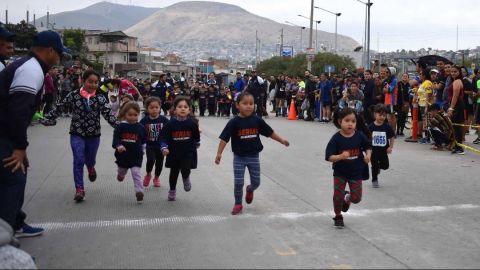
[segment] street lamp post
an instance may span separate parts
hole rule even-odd
[[[338,38],[337,26],[338,21],[338,17],[341,16],[342,13],[336,13],[325,9],[320,7],[315,6],[315,8],[325,11],[331,14],[335,15],[335,52],[339,51],[338,50],[337,44]]]
[[[356,0],[359,2],[366,5],[367,10],[366,19],[366,28],[367,32],[366,43],[366,49],[367,53],[366,60],[366,65],[367,69],[370,69],[370,9],[373,4],[372,2],[371,4],[371,0],[367,0],[367,2],[364,2],[360,0]]]
[[[307,27],[297,25],[288,21],[286,21],[284,22],[293,26],[300,27],[300,44],[299,48],[300,46],[299,52],[302,49],[303,45],[303,30]]]
[[[310,24],[309,41],[309,48],[312,48],[312,44],[313,40],[312,37],[313,25],[314,7],[314,0],[311,0],[310,20]],[[307,63],[307,68],[310,72],[311,70],[312,62],[310,57]]]
[[[315,51],[317,51],[318,41],[318,24],[322,23],[321,22],[321,20],[315,20],[316,24],[316,29],[315,40],[316,38],[315,47]],[[310,20],[310,18],[300,14],[297,16]]]

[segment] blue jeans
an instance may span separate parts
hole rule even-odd
[[[19,230],[24,225],[24,221],[27,215],[21,210],[24,202],[24,195],[26,184],[27,174],[25,174],[20,170],[18,170],[14,173],[12,173],[10,168],[4,168],[3,161],[0,167],[0,218],[4,220],[15,230]],[[11,156],[13,152],[13,145],[11,141],[5,138],[0,138],[0,161]],[[25,163],[25,167],[29,166]]]
[[[245,168],[248,168],[250,177],[251,184],[250,187],[252,191],[256,190],[260,184],[260,167],[259,154],[244,157],[234,154],[233,164],[234,172],[234,190],[235,204],[242,204],[243,191],[244,181]]]

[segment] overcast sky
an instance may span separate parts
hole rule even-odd
[[[372,0],[373,4],[371,11],[371,50],[390,51],[400,49],[417,49],[430,47],[434,48],[455,50],[457,46],[457,23],[459,28],[458,35],[458,49],[474,48],[480,45],[480,15],[479,1],[473,0],[430,0],[426,1],[416,0]],[[282,23],[286,20],[304,26],[308,26],[308,20],[297,16],[299,13],[309,17],[310,13],[310,0],[219,0],[217,1],[237,5],[250,12]],[[5,9],[9,8],[9,21],[17,22],[25,18],[27,7],[31,12],[36,11],[37,18],[46,14],[47,9],[53,13],[83,8],[99,1],[95,0],[68,1],[62,0],[2,0],[0,20],[5,21]],[[316,0],[314,5],[336,12],[342,13],[338,20],[338,32],[352,37],[361,44],[364,31],[365,13],[365,5],[355,0]],[[109,2],[121,4],[132,4],[147,7],[165,7],[181,1],[177,0],[110,0]],[[335,32],[335,16],[315,8],[314,20],[323,20],[319,26],[319,30]]]

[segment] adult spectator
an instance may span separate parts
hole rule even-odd
[[[313,121],[315,117],[314,118],[315,98],[315,94],[316,86],[312,75],[308,69],[304,74],[305,76],[305,81],[304,79],[305,87],[305,97],[308,101],[309,107],[308,105],[307,113],[307,117],[304,121]]]
[[[238,93],[243,91],[244,90],[246,85],[244,80],[240,72],[237,72],[236,75],[236,79],[234,85],[233,85],[235,89]]]
[[[44,229],[31,227],[25,223],[26,214],[22,211],[27,175],[28,161],[26,151],[28,145],[27,136],[27,129],[34,114],[36,105],[40,100],[45,75],[51,67],[59,64],[63,53],[68,50],[63,46],[60,36],[56,32],[50,31],[44,31],[37,34],[34,38],[32,48],[28,55],[14,62],[3,70],[0,74],[0,128],[0,158],[4,164],[0,168],[0,218],[4,219],[16,232],[17,237],[37,236],[43,233]]]
[[[180,77],[179,84],[181,92],[182,91],[184,91],[186,87],[186,83],[185,74],[184,72],[181,72]]]
[[[261,92],[263,89],[264,80],[259,76],[257,74],[255,70],[253,70],[247,85],[247,91],[253,95],[255,102],[256,108],[256,112],[257,116],[261,118],[263,114],[263,105],[262,107],[263,102],[261,99]]]
[[[155,96],[159,98],[160,98],[161,102],[162,102],[161,107],[164,112],[165,116],[170,108],[167,102],[166,103],[167,92],[173,90],[173,86],[169,84],[166,80],[167,79],[166,74],[161,74],[157,83],[151,86],[154,88],[151,91],[151,96]]]
[[[175,83],[175,80],[171,77],[171,73],[169,71],[166,75],[166,82],[167,82],[173,87]]]
[[[133,83],[126,79],[113,79],[112,82],[113,85],[118,88],[118,92],[120,97],[121,97],[126,94],[129,94],[133,96],[136,102],[137,100],[141,101],[143,100],[140,92],[138,89]]]
[[[448,100],[449,107],[447,111],[448,115],[451,119],[453,123],[458,124],[462,124],[465,120],[464,116],[464,112],[465,106],[463,101],[464,89],[461,72],[461,67],[454,65],[450,71],[453,83],[447,88]],[[463,126],[453,126],[455,134],[455,139],[457,143],[454,148],[451,154],[458,154],[463,155],[464,151],[462,147],[457,144],[463,142]]]
[[[321,73],[320,78],[319,88],[320,90],[320,100],[322,108],[322,119],[318,119],[322,122],[329,122],[331,119],[331,110],[332,106],[333,88],[332,84],[328,79],[327,81],[327,77],[325,73]]]
[[[409,92],[410,94],[410,86],[409,77],[408,73],[403,73],[401,80],[397,84],[398,92],[397,103],[397,107],[398,119],[396,135],[399,136],[404,136],[404,131],[408,114],[410,107],[410,100],[409,102],[410,97]]]
[[[56,85],[55,87],[55,82],[58,71],[57,67],[53,66],[55,67],[50,68],[44,79],[44,90],[43,97],[44,109],[43,111],[44,115],[51,111],[53,107],[53,103],[55,102],[55,98],[57,90]]]
[[[6,63],[5,61],[11,57],[13,55],[14,51],[14,47],[13,42],[16,35],[10,32],[4,28],[0,26],[0,71],[1,71],[6,68]]]
[[[376,103],[375,90],[375,82],[373,78],[373,75],[371,70],[366,70],[364,73],[365,78],[364,85],[363,94],[364,92],[364,116],[365,120],[368,125],[372,123],[373,123],[374,119],[373,118],[373,107]]]

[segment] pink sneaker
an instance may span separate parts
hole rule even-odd
[[[155,177],[153,180],[154,187],[160,187],[161,183],[159,177]]]
[[[231,214],[233,215],[237,215],[241,213],[242,212],[243,206],[240,204],[235,204],[232,210]]]
[[[254,191],[252,191],[250,185],[248,185],[246,189],[246,197],[245,199],[247,204],[251,204],[253,200],[254,196]]]
[[[148,187],[150,183],[151,177],[151,175],[147,174],[144,176],[143,185],[144,187]]]

